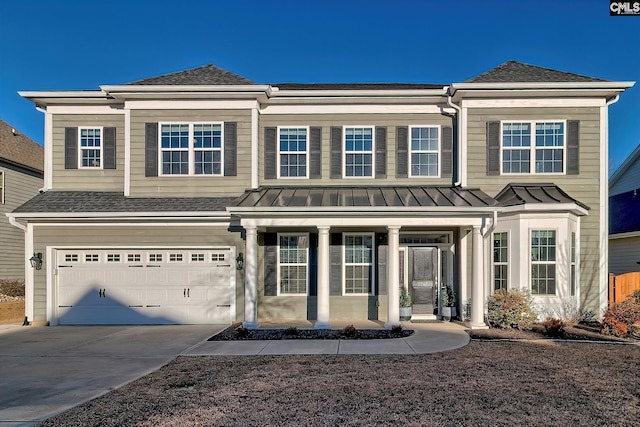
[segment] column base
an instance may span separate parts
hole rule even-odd
[[[331,329],[331,326],[329,322],[324,322],[316,321],[313,328],[316,329]]]
[[[476,330],[489,329],[489,325],[488,327],[485,323],[475,323],[471,322],[467,325],[473,330]]]
[[[386,322],[384,326],[385,326],[385,329],[391,329],[395,326],[401,326],[402,324],[400,320],[396,321],[398,322]]]
[[[242,326],[248,329],[258,329],[259,325],[259,323],[255,322],[250,322],[244,321]]]

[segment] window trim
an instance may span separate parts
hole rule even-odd
[[[500,147],[499,153],[500,171],[500,175],[511,176],[517,176],[540,175],[551,176],[553,175],[562,176],[567,174],[567,119],[551,119],[529,120],[525,119],[521,120],[513,119],[511,120],[504,120],[500,121],[500,130],[499,139]],[[535,156],[536,152],[535,137],[535,125],[542,123],[563,123],[564,131],[564,139],[562,148],[563,152],[563,168],[562,172],[535,172],[535,165],[536,161]],[[503,144],[504,136],[504,124],[515,124],[517,123],[528,123],[531,127],[531,136],[530,145],[528,148],[530,153],[529,166],[530,171],[517,173],[515,172],[504,172],[503,167],[503,156],[505,148]],[[551,149],[551,147],[541,147],[541,149]],[[528,149],[525,147],[520,150]]]
[[[411,125],[408,129],[408,142],[407,140],[408,148],[408,177],[411,178],[434,179],[441,178],[442,146],[442,125]],[[437,143],[438,147],[436,151],[429,151],[419,150],[415,153],[426,154],[437,154],[437,175],[414,175],[412,172],[412,154],[415,152],[412,148],[412,140],[411,133],[413,128],[436,128],[438,131]]]
[[[368,179],[375,178],[375,173],[376,161],[375,157],[376,147],[376,126],[372,125],[344,125],[342,128],[342,175],[343,179]],[[369,151],[351,151],[347,152],[346,147],[346,129],[367,128],[371,129],[372,135],[372,141],[370,153],[371,155],[371,175],[367,176],[349,176],[346,174],[347,166],[346,160],[347,154],[369,154]]]
[[[276,175],[278,179],[309,179],[310,147],[310,126],[298,126],[293,125],[289,126],[277,126],[276,137],[276,158]],[[305,129],[306,133],[306,151],[292,152],[290,151],[282,153],[280,149],[280,134],[282,129]],[[292,153],[302,154],[304,153],[306,157],[306,176],[281,176],[281,154],[289,154],[294,154]]]
[[[492,253],[491,262],[493,268],[491,270],[491,282],[492,286],[491,293],[497,291],[496,286],[495,270],[495,266],[506,266],[506,270],[505,285],[504,290],[509,290],[509,278],[510,268],[509,268],[511,252],[510,250],[511,242],[510,243],[511,234],[508,230],[504,230],[502,231],[494,231],[492,234],[491,253]],[[506,233],[506,248],[507,252],[506,261],[496,262],[493,253],[495,249],[494,243],[495,241],[495,235],[501,233]]]
[[[376,261],[375,246],[375,232],[342,232],[342,296],[354,297],[361,296],[375,296],[375,285],[376,281],[375,272]],[[371,262],[366,264],[364,263],[349,263],[348,266],[362,266],[367,265],[371,267],[371,273],[369,287],[369,292],[365,293],[346,293],[346,269],[347,265],[346,258],[346,236],[367,236],[371,237]]]
[[[305,232],[286,232],[282,233],[277,233],[277,239],[276,252],[277,256],[276,260],[277,272],[276,276],[277,286],[276,296],[309,296],[310,286],[310,271],[309,264],[310,266],[309,253],[309,233]],[[280,257],[280,236],[303,236],[307,238],[306,255],[306,265],[305,263],[307,273],[306,276],[306,292],[302,293],[290,293],[281,292],[281,265],[304,265],[300,263],[293,263],[281,264]]]
[[[225,131],[224,121],[164,121],[158,123],[158,139],[157,143],[158,151],[157,159],[158,165],[158,176],[175,177],[224,177],[224,171]],[[167,174],[163,173],[163,169],[162,156],[163,152],[162,141],[162,125],[188,125],[188,174]],[[194,125],[220,125],[221,131],[221,145],[220,149],[196,149],[194,146]],[[220,169],[220,174],[195,174],[195,151],[220,151],[221,154]]]
[[[104,169],[104,126],[79,126],[78,129],[77,141],[78,147],[78,164],[77,162],[78,169],[96,170],[100,170]],[[99,150],[100,160],[100,166],[83,166],[82,155],[84,151],[91,150],[95,150],[95,147],[88,147],[84,148],[82,145],[82,130],[100,130],[100,145]]]
[[[4,170],[0,170],[0,204],[5,204],[5,177],[6,175]]]
[[[528,239],[528,259],[529,269],[528,273],[529,279],[529,289],[533,297],[558,297],[558,262],[559,248],[558,241],[560,234],[558,228],[546,227],[529,228]],[[534,231],[542,231],[547,232],[552,230],[555,234],[555,258],[553,262],[547,261],[532,261],[532,237]],[[533,265],[555,265],[555,277],[554,275],[555,286],[554,293],[533,293],[533,280],[532,269]],[[569,278],[567,274],[567,281]]]

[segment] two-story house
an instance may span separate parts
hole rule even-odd
[[[32,198],[43,185],[43,177],[44,151],[43,147],[6,122],[0,120],[0,280],[23,280],[25,276],[25,247],[24,232],[10,224],[8,219],[5,215]]]
[[[634,83],[613,82],[510,61],[465,82],[449,84],[258,84],[212,65],[92,91],[21,92],[45,112],[45,191],[11,213],[11,220],[26,229],[26,240],[35,254],[42,254],[43,268],[27,271],[27,316],[30,321],[55,324],[172,323],[227,323],[241,319],[248,328],[265,321],[311,320],[321,329],[338,320],[376,319],[391,325],[399,323],[399,289],[404,285],[412,294],[414,318],[431,319],[439,313],[437,290],[444,284],[454,286],[457,304],[473,327],[485,327],[484,312],[486,297],[497,288],[527,288],[541,308],[559,311],[567,301],[596,312],[607,305],[607,107]]]

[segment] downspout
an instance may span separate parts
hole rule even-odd
[[[488,227],[485,228],[484,233],[481,229],[481,234],[483,238],[487,236],[491,233],[493,232],[496,227],[498,220],[498,211],[494,209],[493,214],[493,218],[492,225]]]
[[[10,215],[10,213],[5,213],[5,214],[8,218],[11,225],[16,227],[20,229],[24,232],[26,233],[27,231],[27,227],[24,225],[18,222],[17,221],[15,217],[15,216]]]
[[[461,141],[461,133],[462,135],[461,126],[461,114],[462,108],[452,102],[452,98],[451,93],[449,85],[446,89],[447,93],[447,105],[451,107],[457,111],[456,115],[457,127],[457,141],[458,147],[457,154],[457,162],[458,166],[456,180],[453,185],[457,187],[461,186],[462,162],[461,150],[462,146]]]

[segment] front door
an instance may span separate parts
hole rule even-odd
[[[413,304],[413,314],[419,314],[432,315],[436,313],[436,299],[438,286],[439,258],[439,249],[436,247],[410,247],[408,261],[408,282]]]

